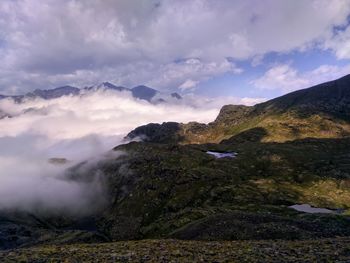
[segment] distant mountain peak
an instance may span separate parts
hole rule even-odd
[[[151,101],[153,97],[159,93],[160,92],[154,89],[143,85],[139,85],[131,89],[132,95],[136,98],[145,100],[150,101]]]
[[[130,90],[145,91],[149,91],[158,92],[157,90],[144,85],[140,85],[136,86]]]
[[[72,95],[77,95],[80,93],[80,89],[78,88],[67,85],[67,86],[58,87],[53,89],[48,89],[40,90],[42,89],[37,89],[32,92],[27,93],[25,96],[28,97],[39,97],[45,99],[51,99],[58,98],[63,96]]]
[[[173,93],[171,93],[171,97],[175,98],[176,99],[181,100],[182,98],[182,96],[175,92]]]
[[[128,89],[122,86],[117,86],[109,82],[104,82],[101,84],[104,88],[116,90],[121,91],[126,90]]]
[[[120,91],[129,90],[126,88],[121,86],[117,86],[109,82],[102,82],[100,84],[88,87],[85,87],[84,90],[92,91],[103,90],[113,90]]]

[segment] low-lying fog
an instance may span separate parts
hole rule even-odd
[[[234,103],[240,102],[234,100],[201,101],[192,99],[184,100],[179,104],[170,103],[152,104],[146,101],[136,100],[127,92],[100,91],[80,96],[71,96],[50,100],[35,99],[18,104],[9,99],[0,100],[0,111],[3,111],[14,117],[0,119],[0,209],[15,209],[34,211],[40,210],[81,212],[85,210],[91,200],[96,199],[96,195],[103,196],[103,190],[98,178],[93,182],[88,184],[62,180],[61,176],[66,168],[86,159],[98,156],[121,143],[123,137],[130,131],[136,127],[147,123],[169,121],[186,122],[190,121],[207,122],[214,120],[222,105],[229,102]],[[51,158],[67,158],[70,162],[66,164],[47,161]],[[192,102],[198,101],[197,106]]]

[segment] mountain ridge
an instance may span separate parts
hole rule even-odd
[[[155,102],[155,103],[167,101],[167,97],[179,100],[183,99],[177,92],[169,94],[163,93],[155,89],[142,85],[136,86],[132,88],[128,88],[121,86],[117,86],[109,82],[103,82],[93,86],[88,86],[83,88],[79,88],[68,85],[51,89],[37,89],[31,92],[21,95],[0,95],[0,99],[11,98],[18,103],[21,103],[24,99],[33,98],[41,98],[47,100],[53,99],[65,96],[77,96],[85,93],[86,92],[92,92],[102,90],[109,90],[122,92],[124,91],[131,92],[132,96],[137,99],[145,100],[149,102]],[[157,95],[161,98],[153,100]]]
[[[186,124],[179,123],[177,125],[165,123],[161,124],[162,129],[167,130],[164,126],[171,126],[173,132],[178,134],[177,138],[179,143],[218,143],[240,133],[253,128],[261,128],[265,129],[267,133],[263,140],[281,142],[309,137],[318,138],[340,138],[350,136],[350,75],[347,75],[342,78],[324,83],[305,89],[296,91],[253,106],[235,105],[226,105],[222,107],[219,114],[215,120],[207,125],[193,122]],[[146,139],[146,141],[157,142],[151,139],[150,129],[146,125],[137,128],[128,134],[127,138],[131,139],[140,136]],[[162,137],[158,133],[157,138]]]

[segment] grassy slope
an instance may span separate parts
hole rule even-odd
[[[350,235],[350,221],[347,216],[327,215],[310,215],[299,213],[287,208],[290,204],[305,203],[320,207],[350,209],[350,162],[348,150],[350,145],[350,139],[314,139],[282,143],[234,143],[198,145],[179,145],[144,143],[133,143],[116,148],[127,153],[117,161],[104,163],[99,166],[107,176],[113,199],[110,210],[105,213],[101,223],[101,229],[113,239],[177,237],[187,239],[263,239],[269,238],[302,239],[323,236]],[[238,158],[216,159],[205,153],[206,150],[238,151]]]

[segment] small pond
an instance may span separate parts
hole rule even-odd
[[[343,212],[339,209],[340,210],[333,210],[325,208],[321,208],[313,207],[308,204],[296,204],[288,207],[291,208],[300,212],[311,213],[320,213],[335,214],[339,214]]]
[[[237,153],[235,152],[219,152],[211,151],[207,151],[206,153],[213,156],[217,158],[233,158],[237,156]]]

